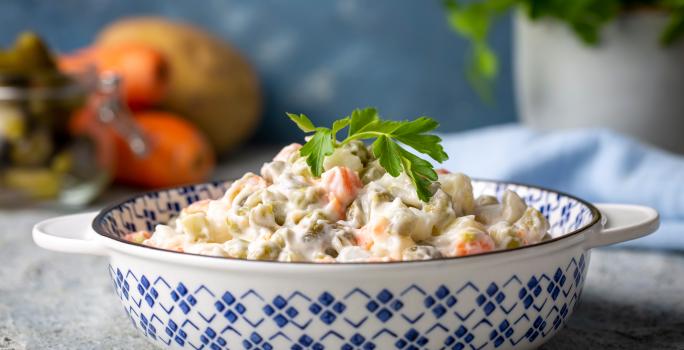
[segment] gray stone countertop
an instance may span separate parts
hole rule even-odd
[[[34,245],[31,238],[31,227],[40,220],[54,216],[66,214],[69,210],[46,207],[0,209],[0,350],[31,349],[149,349],[153,348],[131,325],[114,293],[106,268],[107,264],[105,258],[55,253],[41,249]],[[565,329],[544,346],[544,350],[588,349],[684,349],[684,253],[618,249],[596,249],[593,254],[581,303]],[[271,149],[252,151],[233,158],[218,170],[216,178],[234,178],[249,170],[258,171],[259,165],[273,153]],[[103,206],[106,202],[128,194],[129,190],[115,189],[95,205],[93,209]]]

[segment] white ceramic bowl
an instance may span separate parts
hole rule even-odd
[[[95,219],[95,213],[72,215],[44,221],[34,226],[33,237],[39,246],[56,251],[102,255],[110,258],[109,270],[116,292],[133,324],[154,344],[163,348],[208,349],[343,349],[413,350],[422,349],[532,349],[547,341],[566,323],[579,301],[589,262],[591,248],[633,239],[653,232],[658,227],[658,215],[655,210],[641,206],[606,204],[594,206],[577,198],[550,190],[521,185],[486,181],[474,181],[475,193],[499,195],[507,188],[514,190],[549,218],[553,239],[537,245],[473,256],[413,262],[332,264],[264,262],[202,256],[161,250],[123,241],[122,234],[139,229],[152,229],[154,224],[166,221],[187,204],[203,198],[215,198],[221,195],[229,183],[211,183],[143,194],[103,210]]]

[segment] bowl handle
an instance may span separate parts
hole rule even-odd
[[[655,209],[645,206],[622,204],[594,204],[601,211],[603,218],[603,228],[599,231],[589,235],[586,245],[590,248],[608,245],[635,239],[641,237],[645,236],[656,231],[659,226],[659,215]]]
[[[76,253],[96,255],[107,255],[107,250],[99,243],[92,239],[93,232],[90,225],[97,212],[86,213],[63,216],[45,220],[35,225],[32,232],[33,239],[36,244],[41,247],[50,250],[69,253]]]

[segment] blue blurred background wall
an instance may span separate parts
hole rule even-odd
[[[492,34],[493,47],[501,54],[501,74],[496,87],[494,105],[485,105],[469,87],[463,73],[468,45],[448,28],[441,0],[231,0],[144,0],[43,0],[2,0],[0,4],[0,43],[8,45],[16,34],[26,29],[36,30],[60,51],[68,51],[89,44],[102,26],[122,16],[135,15],[161,15],[201,25],[236,45],[255,66],[262,80],[265,97],[265,116],[254,141],[261,142],[282,142],[299,138],[300,134],[283,115],[285,111],[308,113],[317,122],[328,122],[345,114],[355,107],[377,106],[384,116],[398,119],[426,115],[436,118],[443,124],[439,131],[456,131],[515,120],[510,61],[510,21],[506,18],[498,24]]]

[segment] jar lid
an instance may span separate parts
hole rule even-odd
[[[16,100],[21,99],[60,99],[83,95],[89,91],[93,90],[97,84],[97,73],[94,67],[90,67],[79,73],[40,73],[36,74],[14,73],[0,73],[0,101]]]

